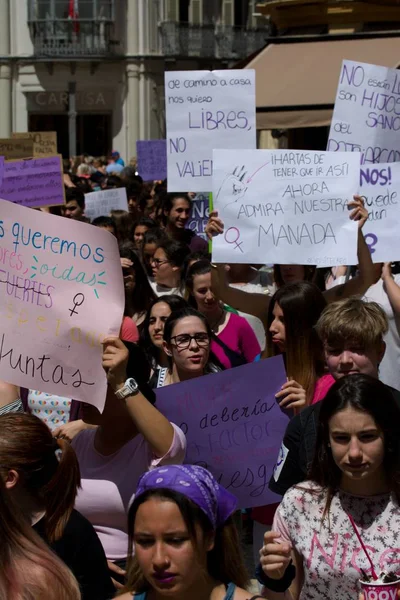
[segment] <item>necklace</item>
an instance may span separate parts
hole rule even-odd
[[[221,312],[217,318],[213,323],[210,323],[210,327],[213,332],[215,333],[218,329],[219,325],[222,323],[224,316],[225,318],[225,313],[224,309],[221,309]]]

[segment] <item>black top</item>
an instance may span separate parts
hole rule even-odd
[[[101,543],[91,523],[77,511],[73,510],[70,518],[60,539],[49,545],[58,556],[70,569],[79,583],[82,595],[82,600],[108,600],[114,597],[116,591],[110,577],[106,557]],[[42,519],[32,527],[47,544],[48,544],[44,530],[44,520]]]
[[[308,468],[312,461],[315,449],[318,420],[321,403],[321,401],[305,409],[291,420],[288,425],[284,436],[276,466],[269,483],[269,489],[274,492],[283,496],[289,488],[307,479]],[[389,386],[385,386],[392,394],[400,409],[400,392]]]

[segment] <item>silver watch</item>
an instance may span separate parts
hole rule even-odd
[[[139,387],[138,384],[135,379],[131,378],[130,378],[125,381],[125,382],[124,386],[120,389],[116,391],[115,392],[116,397],[120,399],[124,399],[131,395],[135,394],[139,391]]]

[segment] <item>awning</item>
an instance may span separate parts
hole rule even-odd
[[[342,61],[345,59],[396,68],[400,65],[400,37],[376,38],[328,41],[317,41],[270,44],[245,66],[256,70],[256,91],[257,129],[286,129],[290,128],[328,126],[331,120]]]

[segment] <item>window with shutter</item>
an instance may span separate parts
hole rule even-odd
[[[222,21],[223,25],[228,26],[233,26],[234,24],[234,0],[223,0],[222,9]]]
[[[179,20],[179,0],[165,0],[166,4],[166,20],[169,21],[178,22]]]
[[[203,1],[201,0],[190,0],[189,11],[189,22],[192,24],[199,25],[197,24],[202,24],[203,18]]]

